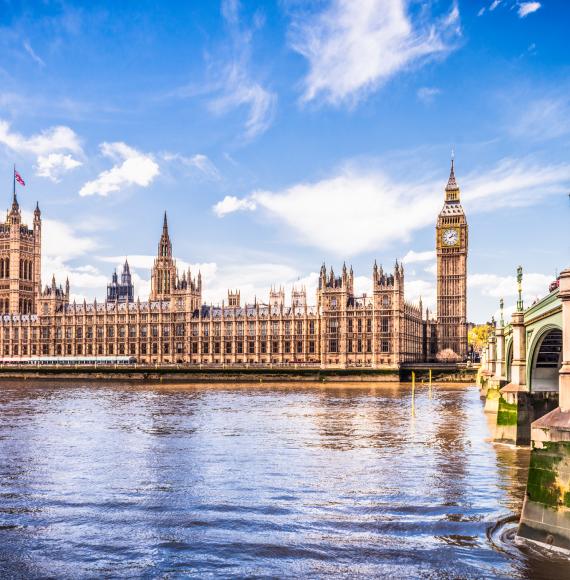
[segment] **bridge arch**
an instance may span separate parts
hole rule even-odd
[[[558,326],[553,324],[549,324],[540,329],[540,330],[533,339],[529,347],[528,354],[529,352],[527,367],[527,382],[530,392],[545,391],[558,391],[559,387],[559,371],[562,364],[562,329]]]

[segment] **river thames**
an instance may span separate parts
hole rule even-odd
[[[240,576],[259,577],[332,577],[373,576],[404,578],[569,578],[570,564],[526,548],[520,549],[494,538],[493,527],[521,513],[530,451],[491,444],[489,422],[475,387],[449,386],[434,388],[431,398],[426,386],[417,387],[412,417],[411,387],[402,384],[321,386],[313,385],[144,386],[97,384],[28,384],[1,384],[0,395],[0,577],[25,578]]]

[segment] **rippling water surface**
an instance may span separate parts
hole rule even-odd
[[[165,387],[117,385],[1,383],[0,388],[0,577],[61,577],[310,576],[376,576],[438,578],[516,577],[523,578],[569,578],[570,564],[526,550],[509,549],[488,539],[488,530],[500,520],[519,513],[526,483],[528,450],[493,445],[477,389],[470,387],[439,387],[430,398],[424,386],[416,390],[414,419],[411,415],[411,393],[409,385],[321,386],[316,385],[274,386],[257,385]]]

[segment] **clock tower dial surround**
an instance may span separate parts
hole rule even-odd
[[[467,358],[467,285],[468,226],[465,214],[460,202],[460,189],[456,181],[454,170],[454,160],[452,159],[449,179],[445,191],[445,198],[444,205],[438,217],[436,228],[437,282],[437,329],[439,350],[451,349],[463,359]]]

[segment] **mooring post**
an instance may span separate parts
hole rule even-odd
[[[415,371],[412,371],[412,416],[416,415],[415,414]]]

